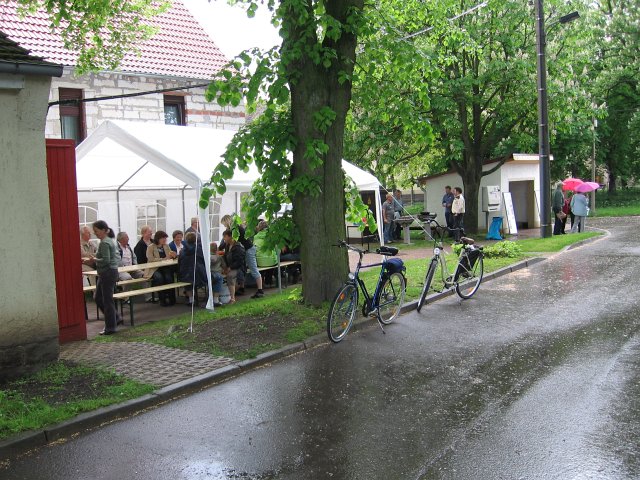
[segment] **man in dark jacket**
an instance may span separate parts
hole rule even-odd
[[[554,192],[552,202],[552,209],[554,216],[554,222],[553,235],[558,235],[563,234],[563,219],[558,217],[560,213],[562,216],[562,211],[564,204],[564,197],[562,189],[562,184],[558,184]]]
[[[227,277],[227,283],[231,298],[230,303],[235,303],[235,295],[236,283],[239,271],[244,271],[245,267],[245,250],[241,243],[234,241],[231,230],[225,230],[223,234],[223,238],[225,245],[225,258],[227,266],[225,270]]]
[[[185,290],[187,295],[187,304],[191,305],[194,301],[193,296],[194,289],[202,288],[208,284],[205,263],[202,248],[199,242],[196,247],[197,236],[195,232],[188,232],[185,237],[184,245],[179,256],[179,260],[178,267],[179,267],[178,276],[179,280],[194,285],[191,289],[188,288]]]

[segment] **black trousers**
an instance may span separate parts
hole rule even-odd
[[[103,313],[105,320],[105,331],[110,332],[116,332],[117,324],[120,320],[120,316],[117,311],[113,297],[115,285],[118,280],[118,273],[117,269],[110,269],[106,271],[99,273],[96,285],[95,302],[98,307]]]
[[[463,220],[464,214],[462,213],[463,214],[452,215],[453,217],[453,221],[454,237],[456,242],[459,241],[463,234]]]
[[[552,211],[555,221],[554,219],[553,235],[559,235],[563,233],[563,221],[559,219],[557,215],[561,210],[556,211],[554,208]]]
[[[174,267],[161,267],[153,274],[151,282],[152,286],[166,285],[174,282]],[[176,303],[175,290],[171,289],[169,290],[165,290],[158,292],[159,297],[162,304],[168,304],[172,305]]]
[[[446,224],[448,231],[449,236],[452,237],[454,236],[454,232],[450,231],[454,226],[453,218],[453,214],[449,211],[445,211],[445,218]]]

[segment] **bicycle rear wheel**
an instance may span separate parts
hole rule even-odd
[[[352,325],[358,306],[358,290],[356,285],[352,283],[346,283],[337,293],[331,305],[327,320],[327,333],[329,338],[332,342],[337,343],[345,337]]]
[[[455,287],[458,295],[464,299],[469,299],[475,294],[479,287],[483,277],[483,255],[480,255],[476,260],[472,268],[466,269],[460,262],[458,265],[458,280]]]
[[[397,272],[391,274],[384,282],[381,288],[380,295],[378,301],[378,306],[379,318],[381,322],[386,325],[390,323],[399,315],[404,299],[406,286],[404,277],[401,273]]]
[[[433,257],[430,263],[425,279],[422,291],[419,299],[417,305],[417,312],[420,312],[421,308],[425,304],[426,298],[437,269],[438,261],[436,257]]]

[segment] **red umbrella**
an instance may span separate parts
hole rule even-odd
[[[575,191],[576,187],[584,183],[582,180],[575,178],[566,178],[562,183],[563,186],[563,190],[568,191]]]

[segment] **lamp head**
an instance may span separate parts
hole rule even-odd
[[[580,15],[578,11],[575,11],[570,13],[559,18],[559,23],[564,24],[568,23],[578,18],[579,18]]]

